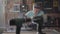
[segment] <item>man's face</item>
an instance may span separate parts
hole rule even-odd
[[[34,8],[34,12],[37,12],[41,9],[36,8]]]

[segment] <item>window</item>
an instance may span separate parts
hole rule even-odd
[[[14,4],[13,7],[13,12],[20,12],[20,4]]]

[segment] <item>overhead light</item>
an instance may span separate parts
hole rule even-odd
[[[22,7],[24,8],[24,4]]]

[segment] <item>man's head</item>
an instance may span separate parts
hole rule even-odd
[[[40,3],[35,3],[34,6],[34,11],[36,12],[40,10],[42,10],[42,4]]]

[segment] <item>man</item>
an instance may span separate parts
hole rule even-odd
[[[29,18],[30,19],[27,19],[25,18],[24,20],[24,18],[16,19],[16,26],[17,26],[16,30],[16,34],[19,34],[21,30],[22,23],[25,22],[25,19],[26,19],[26,23],[27,22],[30,22],[30,20],[31,22],[30,17],[31,19],[36,16],[43,16],[44,14],[44,13],[41,7],[40,3],[36,4],[35,4],[34,8],[34,12],[33,10],[26,13],[27,18]],[[39,34],[43,34],[41,28],[41,24],[42,26],[43,20],[42,22],[38,22],[39,26],[38,25],[38,30]],[[20,24],[20,22],[21,22],[21,23]]]
[[[32,19],[33,17],[38,16],[42,16],[43,18],[44,14],[44,13],[42,9],[42,5],[40,3],[36,3],[34,6],[34,10],[27,12],[26,15],[27,17]],[[39,34],[43,34],[41,26],[44,24],[42,22],[44,21],[38,23],[39,27],[38,25],[38,30]]]

